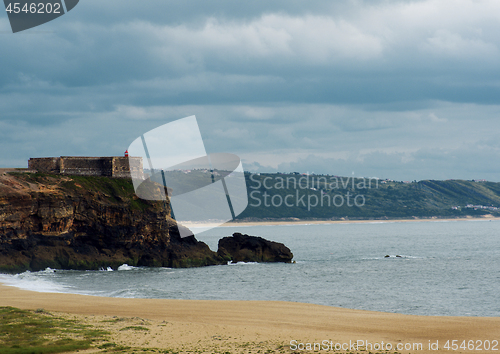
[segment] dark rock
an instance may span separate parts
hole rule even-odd
[[[123,263],[136,266],[186,267],[223,264],[227,262],[204,243],[198,241],[193,237],[181,238],[175,221],[170,218],[169,203],[138,200],[130,180],[99,177],[65,176],[17,173],[0,175],[0,272],[21,272],[27,270],[37,271],[48,267],[62,269],[97,269],[110,267],[115,269]]]
[[[244,235],[240,233],[234,233],[232,237],[225,237],[219,240],[218,247],[218,255],[223,258],[231,261],[234,263],[242,261],[243,262],[280,262],[291,263],[293,255],[289,248],[283,244],[267,240],[263,238],[254,236]]]

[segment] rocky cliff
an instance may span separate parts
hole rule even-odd
[[[131,180],[100,177],[66,176],[32,173],[5,173],[0,176],[0,272],[18,272],[26,270],[41,270],[47,267],[63,269],[96,269],[110,267],[115,268],[124,263],[137,266],[185,267],[222,264],[228,261],[210,250],[208,246],[192,237],[180,238],[175,221],[170,218],[168,203],[147,201],[136,198]]]

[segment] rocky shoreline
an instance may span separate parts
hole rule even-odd
[[[169,203],[141,200],[136,197],[130,180],[101,177],[67,176],[33,173],[5,173],[0,176],[0,272],[16,273],[28,270],[35,271],[49,267],[57,269],[97,269],[110,267],[115,269],[125,263],[135,266],[168,267],[192,267],[225,264],[232,259],[231,253],[214,252],[204,243],[196,240],[194,236],[181,238],[175,221],[170,218]]]

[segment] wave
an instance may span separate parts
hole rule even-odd
[[[103,267],[98,270],[100,271],[105,271],[112,272],[113,270],[112,268],[108,266],[105,270]]]
[[[123,264],[117,268],[118,271],[122,271],[138,269],[139,268],[134,266],[130,266],[127,264]]]
[[[0,274],[0,282],[5,285],[16,287],[20,289],[25,290],[40,292],[63,293],[70,292],[70,286],[59,284],[50,279],[51,275],[57,272],[50,268],[48,268],[42,271],[34,272],[27,271],[19,274],[12,275],[4,274]]]

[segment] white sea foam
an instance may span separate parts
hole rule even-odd
[[[49,279],[40,278],[40,274],[44,274],[54,273],[54,270],[50,269],[46,269],[46,270],[34,273],[27,271],[23,273],[14,275],[0,274],[0,282],[5,285],[10,286],[16,287],[23,290],[27,290],[41,292],[45,292],[60,293],[69,292],[69,287],[55,282]]]
[[[258,264],[258,262],[244,262],[240,261],[242,262],[233,263],[232,261],[228,261],[227,265],[245,265]]]
[[[122,271],[129,270],[138,269],[138,267],[130,266],[127,264],[123,264],[117,268],[118,271]]]
[[[114,270],[110,267],[107,267],[105,270],[103,267],[98,270],[102,271],[106,271],[111,272]]]
[[[56,270],[49,268],[51,267],[48,267],[44,270],[39,272],[42,273],[54,273],[55,271]]]

